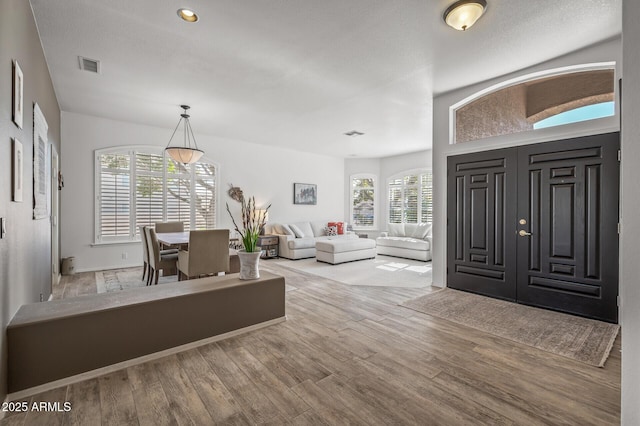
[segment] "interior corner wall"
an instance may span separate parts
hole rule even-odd
[[[369,173],[377,176],[376,190],[378,194],[376,198],[376,227],[371,233],[374,237],[378,232],[387,230],[388,217],[387,198],[387,185],[389,178],[402,172],[417,169],[428,169],[432,167],[432,150],[424,150],[416,152],[394,156],[378,158],[362,159],[349,159],[345,160],[345,210],[344,217],[349,221],[350,209],[350,196],[351,186],[350,177],[355,174],[364,173]]]
[[[619,130],[619,110],[615,116],[585,122],[489,138],[458,144],[449,144],[449,131],[450,123],[449,110],[451,106],[482,90],[505,81],[536,72],[573,65],[616,61],[616,80],[620,76],[622,55],[621,38],[618,37],[508,75],[442,94],[434,98],[433,117],[433,150],[434,214],[433,239],[433,281],[435,285],[446,286],[446,222],[447,182],[447,157],[464,153],[475,152],[587,135]],[[468,64],[469,72],[473,72],[473,64]]]
[[[622,324],[621,425],[640,425],[640,361],[640,297],[640,283],[638,279],[638,247],[640,243],[640,224],[637,219],[640,208],[640,193],[637,188],[640,177],[640,122],[637,115],[640,110],[640,51],[637,46],[640,42],[640,28],[637,23],[640,19],[640,3],[636,0],[623,0],[623,67],[622,122],[621,201],[620,272],[621,320]]]
[[[39,105],[48,123],[48,139],[60,153],[60,111],[51,81],[35,22],[29,2],[22,0],[1,0],[0,5],[0,107],[0,217],[5,218],[7,233],[0,241],[0,319],[2,326],[0,337],[0,401],[5,399],[7,388],[7,365],[6,326],[21,305],[40,301],[41,294],[46,301],[51,291],[51,231],[49,219],[33,220],[32,198],[33,160],[33,102]],[[12,60],[17,60],[24,74],[24,105],[23,128],[19,129],[12,121]],[[24,170],[23,179],[24,184],[23,202],[12,202],[12,138],[17,138],[23,145]]]
[[[246,196],[255,196],[257,205],[272,205],[269,214],[269,221],[273,223],[309,220],[327,220],[342,219],[344,212],[344,159],[307,153],[246,142],[222,139],[197,133],[197,122],[193,122],[199,147],[205,151],[205,157],[219,166],[216,223],[218,228],[233,228],[225,207],[227,201],[238,219],[240,213],[239,204],[226,195],[230,184],[240,187]],[[95,192],[94,185],[94,153],[97,149],[128,145],[147,145],[165,148],[173,128],[159,128],[62,111],[62,161],[61,168],[65,177],[65,187],[62,193],[61,227],[62,257],[74,256],[76,271],[98,270],[142,265],[142,251],[140,243],[94,245]],[[318,196],[318,205],[293,205],[293,186],[295,182],[317,184]]]

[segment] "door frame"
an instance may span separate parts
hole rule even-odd
[[[53,287],[57,285],[60,281],[60,251],[59,202],[59,183],[58,179],[59,169],[59,155],[54,144],[50,144],[50,162],[51,172],[50,181],[51,211],[50,215],[51,235],[51,280],[52,290],[51,294],[53,294]]]

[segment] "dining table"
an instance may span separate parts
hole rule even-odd
[[[177,248],[183,250],[188,250],[190,230],[183,232],[156,233],[158,242],[165,248]],[[230,269],[229,273],[236,273],[240,271],[240,264],[238,255],[236,250],[229,248],[229,263]]]

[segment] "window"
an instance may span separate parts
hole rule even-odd
[[[145,226],[164,221],[182,221],[185,225],[185,230],[198,229],[210,229],[215,226],[216,208],[216,165],[205,162],[189,165],[184,165],[164,156],[162,149],[122,147],[96,151],[96,243],[131,241],[138,239],[139,225]]]
[[[513,79],[494,85],[468,97],[450,108],[450,118],[452,125],[451,143],[463,143],[493,137],[533,131],[544,128],[611,117],[615,115],[615,63],[603,63],[578,65],[538,72]]]
[[[419,171],[407,172],[390,179],[388,187],[389,219],[389,223],[431,223],[433,210],[432,183],[432,174],[431,170],[417,170]]]
[[[375,220],[375,176],[368,174],[360,174],[351,177],[351,190],[350,194],[351,216],[351,221],[354,228],[359,229],[375,228],[376,221]]]
[[[560,113],[541,120],[533,124],[533,129],[539,129],[583,121],[612,116],[615,114],[615,105],[613,101],[609,102],[604,102],[580,107],[563,112]]]

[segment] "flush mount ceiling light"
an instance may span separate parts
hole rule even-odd
[[[453,28],[460,31],[464,31],[471,27],[483,14],[486,8],[487,4],[485,0],[459,0],[447,8],[443,16],[446,23]]]
[[[190,106],[186,105],[181,105],[181,107],[184,111],[175,129],[165,150],[170,157],[176,161],[185,164],[189,164],[197,162],[201,158],[204,153],[202,150],[198,149],[189,120],[190,116],[186,113]],[[184,140],[182,146],[171,146],[172,139],[183,121],[184,121],[183,130]]]
[[[198,15],[192,10],[190,9],[182,8],[177,11],[178,16],[185,21],[192,23],[196,23],[199,19]]]

